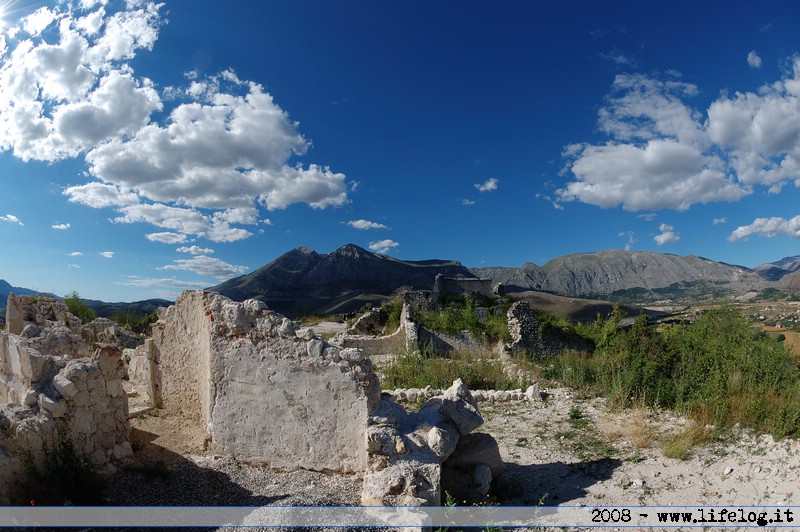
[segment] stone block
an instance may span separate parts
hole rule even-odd
[[[23,404],[28,407],[33,407],[37,405],[39,401],[39,392],[33,389],[28,389],[25,393],[23,400]]]
[[[311,357],[321,357],[325,348],[325,343],[323,340],[314,338],[308,341],[307,346],[307,354]]]
[[[446,460],[456,448],[459,438],[459,433],[452,425],[446,424],[444,425],[431,427],[426,434],[426,439],[428,446],[438,458],[442,461]]]
[[[357,363],[363,361],[365,357],[363,350],[358,348],[345,348],[340,351],[340,355],[341,359],[346,361],[351,362]]]
[[[91,410],[84,408],[75,409],[72,422],[72,427],[75,432],[85,434],[93,434],[97,429]]]
[[[505,466],[500,454],[499,447],[496,440],[490,434],[482,433],[472,433],[461,437],[455,450],[445,464],[448,467],[463,469],[471,469],[480,464],[485,464],[490,467],[493,478],[498,478],[503,472]]]
[[[315,332],[310,328],[303,328],[296,330],[295,334],[300,339],[308,341],[316,338]]]
[[[59,394],[66,399],[71,399],[78,393],[78,389],[75,383],[67,378],[61,371],[54,377],[52,382],[54,387]]]
[[[105,344],[98,344],[95,349],[93,359],[98,365],[103,376],[107,379],[115,379],[122,378],[126,373],[124,362],[122,356],[122,352],[114,346]]]
[[[128,457],[133,455],[133,451],[130,443],[126,441],[113,447],[112,456],[117,460],[122,460]]]
[[[107,457],[105,452],[97,448],[89,457],[89,461],[93,466],[97,467],[105,465],[107,462]]]
[[[108,395],[115,398],[124,396],[126,393],[124,389],[123,382],[121,379],[115,379],[105,382],[106,391]]]
[[[66,404],[62,401],[57,401],[43,394],[39,394],[39,408],[49,413],[52,418],[60,418],[65,416],[67,411]]]

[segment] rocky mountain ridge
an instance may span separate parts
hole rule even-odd
[[[453,277],[472,278],[476,276],[456,260],[437,260],[407,261],[371,252],[352,244],[348,244],[331,253],[321,254],[305,247],[296,248],[251,273],[224,282],[208,289],[220,293],[235,300],[256,299],[263,301],[271,308],[291,317],[306,314],[346,313],[357,310],[367,304],[380,302],[403,286],[413,289],[430,289],[437,274]]]
[[[558,257],[540,267],[532,263],[527,263],[520,268],[472,268],[473,273],[480,277],[490,278],[494,281],[503,283],[508,291],[543,291],[572,297],[606,295],[622,290],[635,288],[654,289],[662,288],[678,283],[704,282],[714,284],[727,284],[734,283],[756,287],[764,283],[765,279],[758,271],[741,266],[731,265],[696,256],[685,256],[643,251],[606,250],[592,253],[573,254]]]

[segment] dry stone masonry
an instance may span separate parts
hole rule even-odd
[[[69,313],[61,302],[46,298],[16,298],[11,294],[8,306],[10,310],[7,331],[0,333],[0,457],[0,504],[18,503],[18,488],[32,467],[42,471],[48,453],[54,453],[61,442],[67,442],[99,472],[111,473],[133,453],[129,442],[128,401],[122,381],[126,371],[121,352],[115,346],[97,344],[91,358],[82,336],[80,321]]]

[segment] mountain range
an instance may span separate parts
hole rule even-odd
[[[634,288],[655,289],[662,288],[678,283],[704,282],[713,284],[734,283],[743,286],[760,284],[770,277],[763,276],[756,270],[727,264],[696,256],[686,256],[640,251],[607,250],[598,252],[567,255],[555,258],[541,267],[528,262],[520,268],[472,268],[472,272],[481,278],[490,278],[497,283],[503,283],[509,292],[535,290],[567,296],[600,296]],[[774,275],[776,267],[763,269]]]
[[[304,247],[292,250],[252,273],[232,279],[208,289],[238,300],[255,298],[263,301],[271,308],[288,315],[342,313],[356,310],[366,303],[378,303],[401,288],[430,289],[438,272],[448,277],[485,278],[504,285],[507,292],[541,291],[569,297],[600,297],[632,289],[654,290],[679,285],[726,287],[734,291],[751,291],[785,282],[787,289],[792,278],[800,288],[800,257],[790,257],[753,269],[714,261],[703,257],[647,252],[615,250],[567,255],[555,258],[543,266],[527,263],[518,268],[501,267],[467,268],[453,260],[405,261],[370,252],[351,243],[329,254],[321,254]]]
[[[712,292],[720,287],[733,292],[757,291],[767,287],[800,290],[800,255],[787,257],[752,269],[711,260],[707,258],[640,251],[611,250],[560,256],[541,266],[528,262],[517,268],[507,267],[466,268],[457,260],[437,260],[407,261],[371,252],[353,244],[349,244],[324,255],[306,247],[295,248],[251,273],[228,280],[209,289],[239,301],[252,298],[264,301],[269,307],[292,318],[306,314],[351,313],[368,304],[378,304],[402,288],[430,290],[437,274],[453,277],[491,279],[493,284],[502,283],[507,292],[546,292],[562,296],[598,298],[631,291],[662,293],[670,287],[692,287],[696,290]],[[86,300],[102,317],[121,312],[149,313],[158,306],[171,304],[164,300],[149,300],[131,303],[108,303]],[[37,292],[15,287],[0,279],[0,309],[4,307],[9,290],[21,294]]]
[[[172,302],[164,299],[154,299],[132,302],[118,302],[112,303],[96,300],[92,300],[82,299],[82,301],[95,311],[98,317],[110,317],[116,314],[124,314],[134,316],[139,316],[152,313],[159,307],[172,305]],[[43,293],[26,288],[13,286],[5,280],[0,279],[0,318],[5,318],[5,310],[9,293],[13,293],[16,295],[38,295]],[[45,295],[58,298],[58,296],[47,292]]]

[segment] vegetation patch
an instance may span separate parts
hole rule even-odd
[[[732,426],[737,423],[779,437],[800,435],[800,373],[797,360],[785,351],[781,343],[758,331],[733,307],[722,307],[705,312],[692,323],[665,326],[659,331],[648,324],[647,316],[641,315],[630,328],[620,328],[621,313],[616,311],[607,318],[599,317],[594,323],[575,326],[577,332],[592,340],[596,347],[593,353],[573,351],[538,362],[542,376],[576,388],[588,389],[606,396],[613,407],[649,406],[670,408],[721,428]]]
[[[454,352],[447,358],[437,356],[433,348],[429,347],[419,352],[410,352],[400,355],[390,364],[382,370],[381,384],[386,388],[423,388],[427,386],[444,389],[452,385],[453,381],[460,378],[470,390],[508,390],[522,388],[524,384],[519,379],[510,377],[505,371],[500,361],[490,352],[469,353],[461,352]]]
[[[439,331],[452,334],[462,331],[468,331],[476,338],[488,343],[505,342],[510,339],[507,324],[507,312],[510,305],[508,301],[502,299],[492,302],[487,301],[486,312],[481,316],[476,311],[476,300],[471,296],[451,296],[446,297],[443,306],[438,309],[415,309],[412,313],[412,319],[428,330]]]

